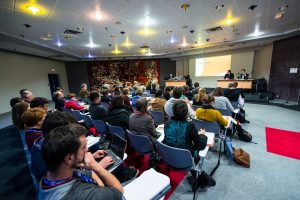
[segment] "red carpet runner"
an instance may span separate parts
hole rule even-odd
[[[300,160],[300,134],[299,132],[295,132],[277,129],[266,127],[266,134],[267,152],[268,152],[288,157]]]

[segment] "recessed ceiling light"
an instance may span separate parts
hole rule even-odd
[[[26,8],[31,11],[34,15],[38,12],[40,11],[40,9],[34,6],[27,6]]]
[[[174,44],[175,43],[175,39],[172,37],[170,41],[171,44]]]
[[[101,12],[96,12],[95,14],[95,18],[99,21],[103,19],[104,18],[103,14],[99,13]]]
[[[231,25],[233,22],[233,20],[231,19],[227,19],[226,22],[227,25]]]
[[[59,41],[55,44],[57,44],[57,46],[61,47],[62,45],[63,44]]]
[[[152,25],[156,23],[156,21],[152,18],[148,16],[145,16],[140,22],[140,24],[147,27]]]

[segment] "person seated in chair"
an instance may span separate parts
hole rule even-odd
[[[209,94],[203,98],[203,100],[204,104],[203,104],[202,108],[198,108],[196,111],[196,117],[197,119],[206,121],[211,122],[216,122],[223,128],[227,126],[228,124],[229,123],[227,118],[223,118],[222,113],[221,115],[220,111],[216,110],[213,106],[215,100],[213,96]],[[237,125],[233,124],[233,128],[235,128],[240,139],[244,141],[249,142],[253,139],[252,138],[251,134],[244,130],[240,124],[238,123]]]
[[[193,105],[200,106],[204,105],[203,104],[203,98],[206,94],[206,89],[202,87],[202,89],[201,87],[198,91],[198,94],[195,95],[193,99]]]
[[[55,109],[59,111],[62,111],[62,107],[64,107],[65,101],[64,94],[61,92],[59,91],[55,93],[55,99],[54,101],[55,105]]]
[[[249,74],[245,72],[247,71],[244,69],[242,69],[241,72],[237,78],[237,79],[244,80],[248,79],[249,78]]]
[[[77,110],[81,110],[86,108],[86,107],[81,105],[79,101],[77,100],[76,95],[75,93],[70,93],[67,95],[67,99],[68,99],[65,103],[64,107],[67,109],[72,110],[70,109]]]
[[[30,108],[41,108],[45,110],[45,112],[48,112],[49,108],[49,103],[51,102],[47,99],[42,97],[36,97],[32,99],[30,103]]]
[[[102,106],[101,105],[101,99],[100,95],[98,91],[91,91],[89,98],[91,103],[89,107],[89,112],[92,119],[99,120],[105,120],[107,116],[107,110]]]
[[[216,87],[211,94],[214,98],[214,102],[213,107],[217,109],[224,110],[229,110],[233,113],[234,113],[234,109],[229,100],[227,97],[224,97],[223,92],[223,88],[219,87]]]
[[[41,136],[43,135],[42,130],[42,125],[44,120],[46,116],[46,112],[44,109],[40,108],[33,108],[26,110],[22,115],[22,120],[24,124],[25,130],[25,139],[29,150],[31,150],[35,140]]]
[[[123,96],[114,96],[112,99],[110,106],[108,110],[108,114],[106,120],[109,124],[115,126],[119,126],[125,130],[129,128],[129,122],[130,108],[124,105],[124,101],[122,97]]]
[[[153,118],[147,112],[148,103],[147,99],[143,97],[137,101],[136,107],[136,111],[130,115],[129,120],[129,130],[142,134],[146,135],[147,136],[154,142],[159,136],[158,132],[157,132],[155,127]]]
[[[122,186],[115,176],[110,173],[98,163],[90,152],[87,152],[87,146],[86,132],[85,128],[79,125],[69,125],[58,127],[50,131],[45,137],[42,148],[42,155],[46,165],[47,171],[40,181],[39,186],[38,199],[63,199],[67,200],[72,199],[122,199],[123,190]],[[94,172],[96,176],[91,176]]]
[[[231,73],[231,70],[227,70],[227,72],[224,77],[225,81],[226,80],[234,79],[234,75],[235,74]]]
[[[207,145],[207,137],[202,130],[197,130],[195,126],[192,122],[187,121],[188,113],[188,106],[186,102],[182,101],[178,101],[174,103],[172,108],[174,115],[164,126],[164,132],[165,136],[162,142],[167,145],[172,147],[186,149],[190,151],[192,155],[196,162],[199,160],[199,151],[204,149]],[[203,174],[206,180],[210,181],[206,181],[207,186],[214,186],[215,182],[212,178],[203,171]]]
[[[164,112],[164,106],[166,103],[166,99],[164,99],[162,95],[163,93],[164,92],[160,89],[156,91],[155,96],[155,97],[150,99],[149,104],[149,109],[155,111]]]

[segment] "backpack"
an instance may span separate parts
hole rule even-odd
[[[244,141],[245,142],[251,142],[252,140],[252,135],[246,131],[245,130],[241,133],[237,132],[237,134],[240,140]]]
[[[240,148],[236,149],[233,150],[234,161],[238,164],[243,166],[244,167],[249,168],[250,166],[250,155],[242,149]]]

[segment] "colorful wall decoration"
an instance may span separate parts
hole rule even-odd
[[[149,81],[151,81],[156,78],[159,83],[160,77],[160,60],[132,60],[128,61],[106,61],[88,62],[88,71],[90,84],[91,86],[95,85],[97,81],[97,77],[100,77],[100,79],[114,80],[125,81],[138,81],[146,84]]]

